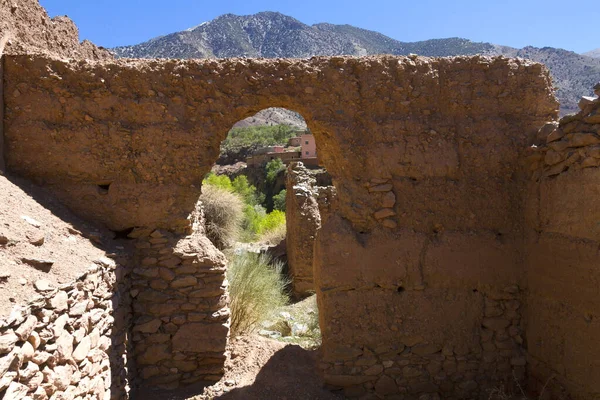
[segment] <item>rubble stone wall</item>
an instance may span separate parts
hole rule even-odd
[[[137,267],[133,269],[131,294],[134,299],[134,312],[135,316],[132,338],[136,363],[141,379],[162,387],[171,388],[200,381],[216,381],[222,377],[228,333],[229,312],[225,276],[225,259],[198,229],[192,236],[178,235],[163,231],[138,229],[130,234],[137,239]]]
[[[600,321],[598,317],[600,310],[600,215],[597,204],[600,191],[600,100],[588,98],[580,102],[581,112],[561,118],[560,123],[549,123],[540,130],[538,147],[532,148],[529,160],[532,176],[529,199],[530,250],[527,263],[528,287],[526,320],[529,361],[529,388],[552,395],[556,398],[593,399],[600,393],[600,347],[597,342],[600,335]],[[600,84],[595,91],[600,95]]]
[[[416,57],[314,58],[307,60],[150,60],[86,63],[31,56],[13,56],[5,58],[5,129],[7,169],[49,187],[76,212],[118,230],[148,231],[138,239],[140,246],[133,285],[137,357],[139,363],[156,340],[163,340],[155,377],[173,373],[177,382],[200,376],[175,365],[174,361],[188,361],[195,366],[204,364],[206,347],[196,353],[177,350],[179,336],[202,341],[225,323],[211,314],[225,307],[191,293],[220,288],[209,297],[222,299],[222,266],[217,256],[203,257],[204,245],[188,252],[198,254],[190,259],[177,246],[197,234],[193,218],[202,180],[218,157],[219,145],[234,123],[267,107],[282,107],[301,112],[315,137],[321,161],[331,175],[337,192],[335,204],[318,234],[315,250],[315,280],[323,339],[323,368],[329,385],[345,387],[348,396],[374,391],[381,396],[410,395],[478,396],[494,385],[523,377],[526,363],[523,357],[523,289],[525,285],[525,215],[523,201],[527,179],[519,170],[522,153],[545,121],[556,119],[558,107],[547,70],[530,61],[476,56],[436,59]],[[177,305],[170,316],[148,311],[150,304]],[[192,313],[206,313],[206,322],[192,320]],[[205,269],[218,270],[214,282]],[[180,278],[192,286],[172,284]],[[162,265],[168,258],[172,258],[174,266]],[[147,323],[149,332],[139,331]]]
[[[113,259],[99,259],[97,264],[77,280],[41,295],[25,306],[16,306],[8,317],[0,321],[0,394],[5,399],[61,399],[86,398],[119,400],[128,398],[131,376],[130,361],[128,357],[129,337],[128,330],[131,324],[131,306],[128,283],[128,270],[126,266],[117,264]]]

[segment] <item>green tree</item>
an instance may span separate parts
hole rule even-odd
[[[244,199],[245,203],[253,206],[262,203],[264,200],[264,195],[257,191],[256,187],[249,183],[247,177],[244,175],[240,175],[234,179],[232,183],[233,191],[239,195]]]
[[[229,192],[233,192],[233,188],[232,183],[229,177],[225,175],[217,175],[211,172],[203,179],[203,185],[209,185],[220,188]]]
[[[281,171],[285,170],[285,164],[279,158],[275,158],[270,161],[265,165],[266,179],[268,183],[273,183]]]
[[[285,212],[286,210],[286,196],[287,192],[286,189],[282,189],[277,195],[273,196],[273,206],[275,210],[277,210]]]

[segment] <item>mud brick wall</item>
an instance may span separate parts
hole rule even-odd
[[[597,205],[600,191],[600,99],[583,98],[580,104],[581,112],[564,117],[558,122],[549,123],[540,130],[538,146],[530,149],[529,163],[532,179],[529,198],[530,251],[527,263],[528,287],[527,306],[527,333],[529,360],[529,387],[557,398],[592,399],[600,393],[600,371],[598,364],[600,349],[598,342],[600,335],[600,215]],[[594,89],[600,95],[600,84]]]
[[[132,375],[128,354],[129,342],[129,328],[131,324],[131,304],[129,294],[129,279],[127,267],[107,258],[98,260],[97,265],[75,281],[41,295],[24,306],[16,306],[8,317],[0,321],[0,392],[4,399],[31,398],[35,399],[84,398],[111,399],[116,400],[127,399]]]
[[[218,157],[220,143],[234,123],[267,107],[278,106],[301,112],[316,140],[321,161],[332,177],[338,199],[317,236],[314,271],[323,337],[323,369],[330,385],[345,387],[349,396],[372,390],[381,396],[394,396],[402,391],[421,396],[436,393],[475,397],[496,384],[511,385],[523,376],[523,289],[525,285],[525,174],[520,173],[522,154],[545,122],[557,119],[557,107],[547,70],[530,61],[475,56],[438,59],[416,57],[314,58],[307,60],[125,60],[90,63],[31,56],[12,56],[5,58],[5,140],[7,169],[49,187],[76,212],[116,230],[136,229],[149,231],[138,239],[140,246],[133,287],[137,362],[158,353],[158,370],[147,370],[149,382],[168,385],[199,377],[173,363],[184,360],[200,366],[206,350],[177,354],[178,331],[199,340],[226,325],[222,320],[191,321],[190,314],[204,311],[183,309],[195,291],[213,287],[204,278],[202,255],[193,270],[177,245],[199,234],[193,219],[202,179]],[[175,287],[168,279],[154,277],[162,252],[182,261],[174,266],[192,286]],[[147,311],[149,304],[180,303],[174,314],[157,315]],[[189,252],[199,255],[212,252],[207,241]],[[209,257],[209,268],[222,269],[217,255]],[[139,332],[141,324],[157,327],[159,332]],[[158,338],[166,342],[146,353]],[[141,288],[155,280],[158,289]]]

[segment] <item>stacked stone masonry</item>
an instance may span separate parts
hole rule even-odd
[[[217,380],[222,376],[228,332],[228,321],[229,315],[225,276],[225,259],[203,235],[182,236],[159,230],[138,229],[131,233],[131,237],[137,238],[137,267],[133,269],[131,287],[135,317],[132,336],[135,358],[142,379],[166,388],[171,388],[200,381]]]
[[[128,285],[128,275],[126,266],[117,264],[114,259],[104,258],[97,261],[97,265],[77,280],[53,290],[49,290],[24,306],[15,306],[11,314],[5,319],[0,319],[0,398],[9,399],[57,400],[62,399],[88,399],[119,400],[128,398],[131,377],[130,364],[128,357],[129,337],[128,331],[131,324],[131,308]]]
[[[528,61],[476,56],[438,59],[416,57],[316,58],[305,60],[114,61],[94,63],[58,60],[44,56],[23,55],[5,57],[5,137],[7,169],[45,185],[76,212],[116,230],[131,229],[138,246],[129,295],[133,298],[132,348],[140,378],[151,384],[171,387],[221,375],[228,317],[224,259],[204,237],[195,218],[202,179],[218,156],[219,144],[233,123],[272,105],[300,111],[316,139],[322,162],[334,179],[337,194],[318,232],[314,248],[314,283],[317,293],[323,339],[321,368],[330,387],[343,387],[348,397],[375,396],[393,398],[487,398],[491,389],[503,386],[507,392],[526,381],[543,382],[547,374],[558,374],[557,388],[579,398],[592,398],[598,371],[593,362],[597,332],[597,290],[590,286],[596,277],[598,228],[595,224],[593,201],[598,190],[598,170],[594,165],[597,100],[587,99],[579,116],[562,121],[556,130],[544,127],[558,139],[530,150],[545,122],[557,120],[557,106],[546,69]],[[553,279],[576,284],[568,269],[575,265],[592,278],[569,291],[551,292]]]

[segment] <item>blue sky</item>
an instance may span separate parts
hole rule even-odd
[[[88,39],[99,45],[107,47],[140,43],[153,37],[186,29],[226,13],[241,15],[251,14],[262,11],[277,11],[291,16],[307,24],[322,22],[353,25],[380,32],[401,41],[414,41],[434,38],[459,37],[518,47],[529,45],[558,47],[579,52],[600,48],[600,9],[597,0],[582,0],[571,2],[552,0],[414,0],[410,1],[396,0],[226,0],[201,1],[189,0],[39,0],[51,16],[67,15],[73,19],[79,27],[81,39]]]

